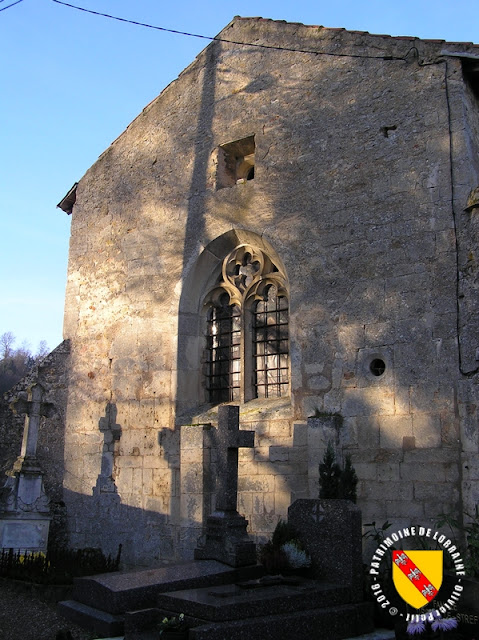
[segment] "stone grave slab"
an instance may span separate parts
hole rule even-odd
[[[343,604],[348,595],[348,588],[309,580],[301,580],[294,584],[280,584],[264,585],[258,584],[256,588],[234,584],[176,591],[159,595],[157,599],[157,607],[162,610],[179,614],[187,611],[189,616],[205,621],[220,621],[259,617],[267,615],[328,607]]]
[[[83,627],[92,629],[98,634],[105,636],[120,635],[123,631],[124,625],[122,617],[113,615],[103,611],[98,610],[76,601],[62,601],[57,606],[58,612],[70,621]],[[91,623],[94,619],[94,625]]]
[[[146,609],[156,606],[156,599],[160,593],[184,589],[225,584],[237,581],[256,578],[264,572],[259,565],[236,569],[213,560],[203,560],[138,571],[128,571],[103,574],[75,579],[72,599],[58,604],[62,615],[99,633],[117,634],[119,629],[123,630],[125,612]]]
[[[179,590],[187,588],[223,584],[245,577],[256,577],[261,569],[255,566],[251,571],[238,573],[235,569],[213,560],[203,560],[145,570],[108,573],[95,576],[75,579],[73,594],[74,599],[90,606],[98,608],[113,614],[121,613],[127,610],[143,608],[156,605],[156,597],[159,593]]]
[[[350,590],[350,602],[360,602],[363,598],[362,536],[361,523],[361,511],[354,503],[345,500],[299,499],[288,508],[288,522],[298,531],[299,537],[311,556],[313,575],[318,578],[348,586]]]

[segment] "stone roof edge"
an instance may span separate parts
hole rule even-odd
[[[291,22],[283,20],[276,20],[268,18],[258,17],[250,17],[236,16],[220,33],[227,29],[234,21],[246,21],[269,22],[279,24],[285,24],[307,28],[318,29],[333,33],[338,32],[346,32],[351,34],[364,35],[368,35],[374,38],[385,38],[395,40],[417,41],[434,44],[460,45],[467,46],[471,46],[479,50],[479,43],[450,41],[442,39],[427,39],[416,36],[393,36],[386,34],[377,34],[366,31],[352,30],[344,28],[338,28],[326,27],[322,25],[312,25],[296,22]]]

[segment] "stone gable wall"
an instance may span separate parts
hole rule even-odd
[[[239,505],[254,534],[264,539],[295,497],[313,496],[316,470],[326,441],[307,420],[317,411],[344,416],[336,444],[340,453],[351,452],[359,477],[359,503],[366,519],[386,517],[394,520],[429,519],[457,504],[461,492],[460,459],[460,408],[464,396],[458,364],[457,238],[467,240],[465,221],[453,219],[451,203],[464,203],[478,176],[472,160],[478,119],[467,119],[473,103],[465,88],[458,58],[447,64],[433,64],[444,45],[259,21],[236,20],[222,33],[231,40],[264,42],[341,54],[334,56],[264,50],[213,42],[119,137],[79,182],[73,216],[64,334],[71,339],[71,369],[65,435],[65,489],[71,543],[77,546],[102,546],[107,553],[123,542],[126,562],[142,562],[192,554],[192,531],[201,526],[205,499],[183,489],[179,426],[216,420],[202,404],[203,297],[209,286],[207,269],[217,270],[227,251],[216,239],[244,235],[273,249],[281,259],[289,282],[291,382],[291,401],[245,403],[241,408],[242,425],[257,431],[257,448],[241,453]],[[255,180],[216,190],[215,181],[219,146],[255,135]],[[460,316],[464,361],[474,360],[478,344],[469,320],[476,311]],[[387,371],[377,378],[369,369],[372,359],[383,359]],[[467,406],[475,404],[475,385],[469,385]],[[202,487],[204,470],[198,459],[194,468]],[[455,184],[451,191],[451,157]],[[450,125],[455,149],[450,152]]]

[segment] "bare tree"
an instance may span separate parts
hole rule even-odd
[[[0,337],[0,394],[11,388],[20,380],[30,372],[37,361],[49,353],[46,341],[42,340],[39,344],[37,352],[34,357],[30,345],[27,341],[23,341],[20,347],[13,348],[16,338],[12,332],[5,332]]]
[[[4,360],[10,357],[12,353],[12,347],[16,339],[13,333],[9,331],[4,333],[0,336],[0,356],[2,360]]]
[[[49,354],[49,348],[47,343],[45,340],[41,340],[38,346],[37,351],[35,355],[35,359],[37,360],[42,358]]]

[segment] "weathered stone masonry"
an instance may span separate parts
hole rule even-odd
[[[399,524],[429,521],[443,511],[478,502],[477,376],[479,339],[477,283],[478,209],[465,210],[469,193],[479,185],[477,69],[478,46],[384,36],[238,17],[220,33],[222,39],[281,47],[273,50],[215,41],[135,119],[78,183],[73,211],[64,334],[72,342],[65,430],[64,491],[71,545],[115,550],[121,541],[127,563],[191,556],[206,515],[214,508],[215,450],[208,432],[218,419],[205,391],[206,296],[224,280],[224,259],[243,244],[278,265],[289,307],[289,393],[278,398],[253,399],[251,356],[246,345],[238,359],[241,428],[256,430],[256,448],[240,451],[239,510],[249,521],[252,534],[265,538],[296,497],[317,497],[317,465],[330,438],[341,455],[349,451],[359,476],[359,501],[365,520],[388,518]],[[251,333],[250,300],[240,300],[242,346]]]

